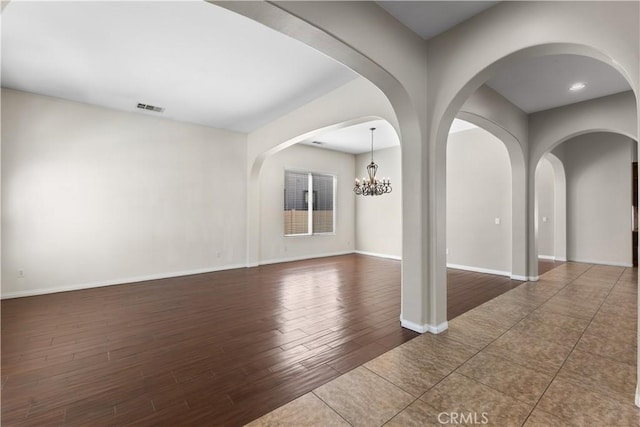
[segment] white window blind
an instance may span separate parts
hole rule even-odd
[[[291,171],[285,171],[284,208],[284,235],[303,235],[334,232],[334,189],[335,177],[330,175]]]
[[[334,231],[333,220],[334,222],[334,200],[333,196],[334,190],[334,177],[329,175],[320,175],[312,174],[312,184],[314,195],[314,204],[312,216],[313,228],[313,233],[330,233]]]

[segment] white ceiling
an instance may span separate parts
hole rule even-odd
[[[393,127],[385,120],[375,120],[328,132],[302,142],[302,144],[322,148],[354,154],[368,153],[371,148],[371,133],[370,128],[377,128],[374,132],[374,151],[399,145],[400,143],[398,135]],[[477,127],[469,122],[457,119],[454,119],[451,127],[449,133],[454,133],[470,129]]]
[[[324,55],[299,42],[255,22],[220,7],[201,1],[106,2],[80,1],[31,2],[14,0],[7,5],[2,15],[2,86],[126,111],[132,111],[241,132],[249,132],[342,85],[356,77],[355,73]],[[138,102],[166,108],[162,114],[135,109]]]
[[[199,0],[122,2],[65,1],[37,2],[12,0],[2,13],[2,86],[106,107],[242,132],[249,132],[356,78],[356,74],[310,47],[223,8]],[[619,74],[604,64],[579,56],[564,55],[529,59],[501,69],[487,84],[525,111],[532,112],[598,97],[631,89]],[[415,32],[428,39],[491,7],[498,2],[470,1],[386,1],[378,3]],[[369,127],[376,126],[375,149],[398,145],[397,136],[388,122],[364,124],[316,137],[321,147],[355,153],[368,152],[370,144]],[[166,108],[162,114],[136,109],[138,102]],[[582,92],[568,92],[568,86],[577,81],[583,81],[588,85]]]
[[[525,112],[530,113],[566,105],[625,91],[631,90],[630,86],[620,73],[611,67],[594,59],[582,56],[572,55],[555,55],[524,59],[501,68],[498,72],[487,84]],[[569,91],[570,86],[578,81],[586,84],[586,88],[575,92]]]
[[[371,133],[370,128],[377,128],[374,132],[374,150],[377,150],[399,145],[399,138],[394,128],[386,120],[376,120],[328,132],[308,140],[301,142],[306,145],[354,154],[369,152],[371,148]]]

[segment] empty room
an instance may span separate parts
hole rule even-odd
[[[637,174],[640,71],[640,1],[314,1],[258,2],[198,0],[123,2],[2,1],[1,100],[1,422],[3,426],[210,425],[355,425],[634,426],[640,424],[638,357],[638,197]]]

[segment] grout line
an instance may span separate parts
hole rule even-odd
[[[414,396],[413,394],[404,389],[400,386],[394,383],[390,380],[380,375],[374,371],[368,368],[361,364],[362,367],[378,377],[399,389],[413,398]],[[392,417],[384,423],[386,424],[393,418],[402,412],[418,400],[419,400],[422,394],[415,398],[409,403],[405,406]],[[385,354],[387,353],[382,353]]]
[[[348,424],[352,426],[354,425],[352,424],[346,419],[337,411],[330,405],[325,401],[318,395],[314,392],[317,388],[313,390],[310,392],[324,404],[332,411],[335,413]]]
[[[533,313],[564,289],[570,284],[574,282],[592,268],[594,266],[591,266],[577,276],[564,284],[561,288],[539,305],[533,310],[515,323],[508,329],[493,340],[487,344],[475,353],[468,359],[448,374],[426,391],[420,397],[424,396],[427,392],[431,390],[448,378],[451,374],[455,373],[469,378],[469,377],[457,371],[472,358],[484,350],[496,341],[509,332],[517,325],[527,318]],[[550,386],[547,386],[541,396],[532,407],[529,413],[523,423],[524,424],[527,420],[548,388]],[[477,380],[472,378],[472,380],[484,385],[490,388],[495,391],[507,396],[505,393],[500,391]],[[509,359],[505,359],[517,365],[525,367],[521,364],[512,361]],[[461,344],[468,345],[452,338],[451,339]],[[519,402],[521,401],[510,396],[508,396]],[[503,294],[502,295],[507,294],[513,290],[513,289]],[[549,384],[550,385],[553,381],[554,377]],[[541,372],[535,368],[537,372]],[[536,283],[534,282],[526,282],[529,283]],[[570,351],[569,355],[572,353]],[[529,369],[534,369],[527,367]]]
[[[591,269],[591,265],[590,267],[570,281],[564,284],[565,285],[545,300],[529,313],[525,316],[519,320],[501,334],[480,349],[470,348],[472,350],[477,351],[468,358],[457,367],[450,372],[445,376],[429,388],[422,394],[416,399],[408,405],[401,411],[399,413],[406,409],[409,406],[419,400],[427,393],[448,378],[451,374],[455,373],[470,378],[463,374],[458,372],[459,369],[471,359],[476,356],[504,335],[511,331],[514,327],[520,323],[548,301],[555,296],[567,286],[572,283],[580,277],[590,269]],[[475,379],[471,378],[472,380],[484,385],[499,393],[512,398],[519,402],[523,402],[518,399],[516,399],[479,381]],[[448,338],[454,341],[467,347],[469,347],[468,344],[459,341],[452,338]],[[508,291],[500,295],[504,295],[514,290],[519,288],[519,286]],[[536,402],[527,416],[527,420],[537,403]],[[508,359],[505,359],[510,362],[518,365],[523,366]],[[427,400],[423,401],[430,406],[433,407]],[[475,307],[471,310],[467,311],[470,312],[476,308],[482,305]],[[528,283],[536,283],[534,282],[526,282],[521,285]],[[401,389],[402,388],[392,383],[395,386]],[[496,297],[489,300],[490,301],[498,297]]]
[[[576,341],[571,350],[543,392],[535,403],[531,411],[528,415],[523,424],[525,424],[529,418],[531,414],[537,407],[539,403],[542,398],[546,393],[551,385],[556,379],[558,375],[568,360],[574,352],[578,344],[593,321],[593,320],[612,291],[620,279],[624,270],[618,275],[618,277],[611,288],[610,288],[605,297],[600,303],[597,310],[594,313],[589,321],[589,322]],[[571,282],[572,283],[587,272],[593,268],[593,264],[592,266]]]

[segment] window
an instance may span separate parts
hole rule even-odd
[[[334,197],[335,177],[331,175],[303,172],[285,171],[284,208],[284,235],[307,235],[334,232]]]

